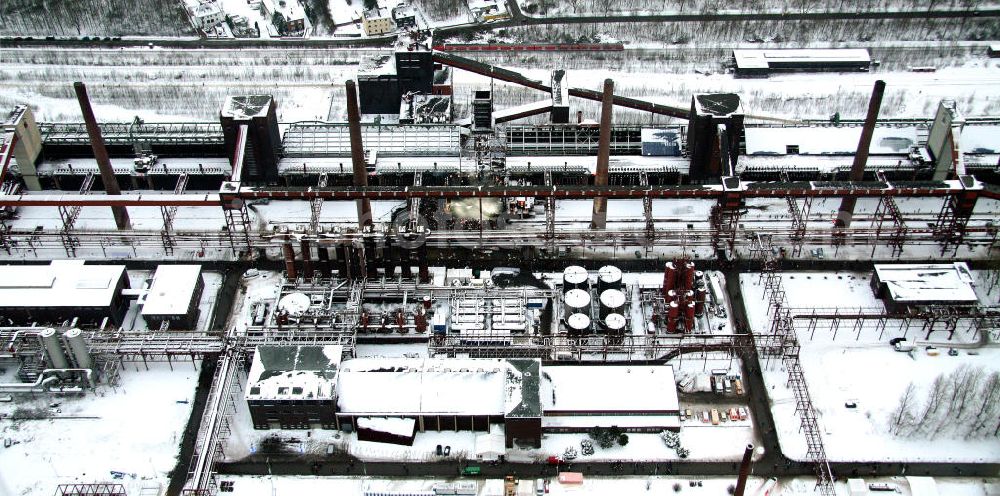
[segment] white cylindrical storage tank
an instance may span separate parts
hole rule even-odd
[[[563,280],[563,292],[565,293],[573,289],[589,289],[589,274],[585,268],[580,266],[570,266],[564,269]]]
[[[76,327],[67,331],[64,336],[69,345],[69,349],[72,353],[77,368],[93,369],[93,361],[86,342],[83,337],[81,330]]]
[[[564,311],[566,318],[573,314],[578,313],[586,314],[589,318],[590,312],[591,298],[590,293],[582,289],[573,289],[565,293],[563,300],[564,299],[565,310]]]
[[[598,271],[598,289],[602,292],[611,289],[621,289],[622,285],[622,271],[614,266],[608,265],[601,267]]]
[[[43,345],[49,366],[47,368],[62,369],[70,368],[62,347],[59,336],[53,328],[48,328],[41,331],[39,335]]]
[[[571,335],[576,335],[588,333],[590,331],[591,321],[590,317],[581,313],[570,314],[567,319],[566,318],[568,330]]]
[[[309,308],[311,304],[311,301],[308,295],[301,293],[291,293],[281,298],[278,303],[278,309],[289,316],[294,317],[304,314]]]
[[[620,335],[625,333],[626,319],[622,314],[616,313],[612,313],[603,318],[604,328],[608,334],[616,334]]]
[[[624,306],[626,302],[625,294],[621,291],[616,289],[609,289],[602,292],[599,297],[600,305],[600,316],[603,320],[608,314],[615,313],[624,314]]]

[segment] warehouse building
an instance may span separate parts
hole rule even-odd
[[[872,63],[868,50],[864,49],[735,49],[732,56],[736,77],[765,77],[772,72],[829,71],[868,71]]]
[[[129,288],[129,282],[124,265],[87,265],[81,260],[56,260],[45,266],[34,265],[0,266],[0,315],[20,324],[59,322],[77,317],[97,321],[108,318],[116,325],[121,325],[129,305],[122,295],[123,290]]]
[[[538,392],[540,361],[536,359],[422,359],[401,358],[385,359],[363,358],[345,361],[337,378],[337,413],[339,429],[347,431],[367,431],[365,435],[386,438],[393,436],[404,438],[410,424],[387,426],[388,422],[379,419],[410,419],[414,432],[435,431],[472,431],[489,432],[491,424],[505,425],[507,447],[515,443],[539,447],[541,440],[541,410]]]
[[[336,428],[335,412],[337,375],[340,368],[344,348],[339,345],[320,346],[261,346],[256,348],[248,377],[245,397],[255,429],[283,429]]]
[[[978,300],[974,286],[974,279],[966,263],[961,261],[948,264],[906,264],[876,265],[871,282],[872,288],[877,298],[882,299],[887,309],[893,312],[906,312],[911,306],[930,305],[951,305],[976,304]]]
[[[159,265],[156,269],[149,289],[145,296],[141,314],[150,328],[159,328],[166,321],[173,328],[193,330],[197,323],[199,315],[199,305],[204,288],[201,265]]]
[[[680,409],[673,369],[669,366],[547,366],[544,371],[542,385],[542,404],[543,408],[542,427],[543,432],[586,432],[593,427],[617,427],[627,432],[657,432],[680,429]]]

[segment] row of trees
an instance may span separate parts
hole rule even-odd
[[[925,392],[920,392],[912,382],[905,390],[898,405],[889,418],[889,430],[894,436],[935,439],[939,436],[956,436],[968,439],[997,436],[1000,431],[1000,372],[989,373],[982,368],[964,365],[950,373],[939,375]]]
[[[748,42],[840,42],[913,40],[918,41],[971,41],[995,39],[1000,36],[1000,24],[988,19],[977,18],[973,19],[867,19],[812,21],[737,21],[715,22],[708,24],[692,22],[664,23],[592,23],[518,27],[507,30],[517,42],[546,42],[575,43],[582,39],[616,39],[634,42],[653,42],[706,45]]]
[[[976,6],[976,0],[745,0],[738,2],[726,0],[566,0],[559,2],[552,0],[522,0],[526,12],[542,15],[573,14],[588,15],[659,12],[712,13],[724,10],[747,12],[773,11],[788,12],[858,12],[881,11],[892,9],[899,10],[969,10]]]
[[[188,20],[181,1],[175,0],[4,0],[0,5],[0,34],[12,36],[89,36],[162,35],[166,36],[193,35],[194,31]]]

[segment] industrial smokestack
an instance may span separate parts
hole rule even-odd
[[[603,90],[598,153],[594,184],[599,187],[608,185],[610,150],[611,129],[613,106],[613,99],[614,81],[606,78]],[[607,218],[607,197],[595,197],[593,201],[593,208],[591,229],[605,229]]]
[[[286,276],[288,279],[293,280],[297,278],[294,255],[294,248],[290,239],[286,239],[282,246],[283,256],[285,264]]]
[[[877,80],[874,86],[868,110],[850,173],[849,181],[862,181],[869,153],[869,149],[885,89],[885,81]],[[856,204],[856,198],[850,197],[844,197],[837,215],[836,227],[845,228],[850,226]]]
[[[362,142],[360,119],[361,119],[355,82],[348,79],[345,83],[345,89],[347,101],[347,109],[353,170],[353,186],[358,187],[367,187],[367,171]],[[357,200],[357,204],[359,223],[362,227],[372,223],[370,200],[366,198]]]
[[[749,475],[751,464],[752,456],[754,448],[752,444],[748,444],[746,448],[740,465],[737,484],[734,495],[737,496],[744,496],[747,479]]]
[[[74,89],[81,109],[105,191],[109,195],[120,195],[121,191],[113,170],[100,129],[97,124],[96,119],[93,113],[86,87],[83,82],[74,82]],[[126,207],[118,206],[112,206],[112,211],[118,230],[132,229]]]
[[[313,274],[313,268],[312,263],[310,242],[303,238],[300,242],[300,250],[302,255],[303,265],[303,275],[308,280],[312,278]]]

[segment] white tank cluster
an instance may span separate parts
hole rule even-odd
[[[596,286],[592,286],[589,272],[582,266],[570,266],[563,269],[562,286],[565,322],[569,332],[576,335],[588,333],[593,330],[615,334],[621,334],[625,332],[627,321],[625,317],[627,300],[622,280],[622,271],[614,266],[609,265],[601,267],[597,272]],[[597,308],[595,313],[593,305],[596,301]]]

